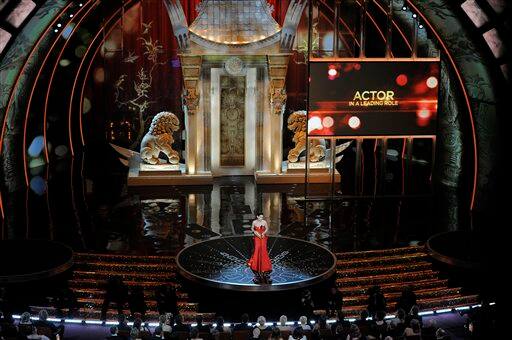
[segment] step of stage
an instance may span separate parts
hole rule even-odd
[[[403,264],[414,263],[427,260],[429,258],[428,254],[424,253],[410,253],[410,254],[387,256],[378,257],[372,258],[372,257],[357,259],[338,259],[336,265],[338,269],[350,268],[369,267],[382,266]]]
[[[338,278],[349,277],[354,277],[374,275],[387,274],[402,273],[414,271],[428,270],[431,269],[432,265],[430,262],[421,262],[402,265],[383,266],[361,267],[349,269],[337,269],[336,272]]]
[[[413,253],[424,253],[424,246],[409,246],[407,247],[393,248],[389,249],[375,250],[360,251],[348,252],[339,252],[335,254],[338,260],[361,259],[376,257],[381,258],[381,257],[396,256],[400,256],[407,255]]]
[[[180,310],[180,315],[182,315],[185,323],[190,323],[195,322],[197,315],[202,315],[205,322],[213,322],[215,319],[215,313],[199,313],[195,311],[184,310]],[[100,320],[101,316],[101,308],[85,308],[83,307],[78,309],[79,316],[74,316],[87,320]],[[53,307],[43,306],[30,306],[31,313],[36,314],[43,309],[47,310],[50,318],[55,317],[60,318],[57,314],[57,309]],[[159,317],[158,311],[149,310],[146,314],[145,321],[150,322],[157,322]],[[107,312],[106,319],[108,320],[117,321],[117,311],[111,308]],[[123,315],[129,316],[131,312],[127,309],[123,309]],[[65,308],[60,311],[66,316],[69,310]]]
[[[77,301],[82,308],[94,308],[101,309],[103,303],[103,299],[85,298],[78,298]],[[177,305],[179,310],[194,311],[198,311],[198,304],[184,301],[178,301]],[[145,301],[148,310],[157,311],[157,301],[149,299]]]
[[[162,263],[121,263],[113,263],[91,262],[89,263],[85,262],[75,263],[75,269],[82,271],[100,271],[104,272],[106,271],[119,272],[160,273],[174,273],[177,267],[175,263],[162,264]]]
[[[438,277],[438,272],[431,270],[422,270],[420,271],[416,271],[403,273],[393,274],[378,275],[355,277],[347,277],[337,278],[336,283],[338,287],[348,287],[366,285],[380,285],[385,284],[391,282],[401,285],[401,282],[406,281],[421,280],[434,279]]]
[[[480,303],[480,299],[477,295],[473,295],[463,296],[458,295],[450,298],[436,299],[430,299],[418,300],[418,305],[420,309],[420,312],[425,311],[432,311],[450,308],[450,309],[455,308],[469,306]],[[343,308],[343,312],[345,317],[350,318],[358,318],[362,311],[367,309],[367,305],[361,305],[357,306],[347,306]],[[388,306],[387,314],[392,314],[396,312],[394,306]],[[320,315],[325,315],[327,311],[323,310],[315,310],[315,314]]]
[[[174,272],[162,273],[144,273],[128,271],[129,272],[119,271],[112,272],[108,271],[87,271],[75,270],[73,273],[73,280],[80,280],[95,279],[104,281],[112,277],[120,277],[124,280],[137,281],[135,282],[144,281],[153,281],[162,283],[169,282],[175,279],[176,275]]]
[[[101,289],[76,288],[72,290],[77,296],[77,298],[86,298],[99,299],[103,299],[104,295],[105,295],[105,291]],[[187,293],[177,291],[176,293],[179,301],[187,301],[189,297]],[[146,299],[154,299],[154,289],[150,289],[148,290],[144,290],[144,295]]]
[[[451,297],[449,296],[460,295],[461,288],[450,288],[440,287],[442,288],[415,291],[418,300],[434,298]],[[345,306],[350,306],[361,305],[366,304],[368,299],[368,295],[353,295],[355,296],[344,297],[343,302]],[[394,293],[384,293],[386,300],[388,305],[395,305],[399,298],[402,292],[396,292]]]
[[[106,262],[111,262],[119,264],[122,263],[129,263],[146,264],[150,263],[155,264],[161,263],[159,264],[175,264],[175,257],[171,256],[140,255],[131,255],[109,254],[81,253],[74,253],[74,263],[83,263]]]
[[[395,283],[382,284],[380,285],[381,289],[384,293],[401,293],[404,287],[410,287],[414,291],[419,290],[430,289],[434,289],[436,288],[441,289],[447,287],[448,281],[447,279],[439,279],[435,278],[433,279],[413,281],[407,281],[399,282],[399,284]],[[358,286],[340,287],[338,289],[344,296],[365,295],[367,296],[368,292],[368,289],[372,287],[372,285],[362,285]]]

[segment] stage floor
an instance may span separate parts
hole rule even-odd
[[[187,247],[178,254],[177,262],[181,275],[195,282],[217,288],[241,291],[271,291],[295,289],[305,287],[326,280],[335,272],[336,258],[334,254],[325,248],[317,244],[287,237],[280,237],[270,236],[268,240],[268,249],[273,268],[271,275],[273,283],[259,285],[253,283],[254,274],[247,264],[253,250],[253,236],[232,236],[215,238],[197,243]]]

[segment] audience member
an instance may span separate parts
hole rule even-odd
[[[176,332],[190,332],[190,326],[186,324],[183,323],[183,317],[181,314],[177,314],[175,318],[175,325],[171,328],[173,328],[173,333]]]
[[[386,300],[379,286],[375,286],[369,289],[368,308],[369,315],[372,317],[376,314],[377,311],[385,311],[386,309]]]
[[[252,339],[260,339],[261,337],[261,330],[257,327],[255,327],[252,331]]]
[[[32,327],[32,334],[25,337],[28,339],[33,339],[46,340],[50,340],[50,338],[44,335],[39,335],[37,331],[37,327]]]
[[[174,330],[173,329],[171,325],[168,320],[169,320],[168,315],[160,315],[159,318],[159,324],[155,329],[155,334],[158,330],[159,333],[167,332],[165,333],[170,333]]]
[[[190,332],[190,339],[193,340],[201,340],[203,339],[199,337],[199,330],[196,328],[192,328],[192,330]]]
[[[311,330],[311,326],[308,324],[308,320],[306,316],[301,316],[299,319],[299,326],[297,327],[301,327],[304,331],[309,331]]]
[[[444,329],[440,328],[436,330],[436,340],[450,340],[450,336],[448,334]]]
[[[197,324],[194,328],[198,330],[198,332],[210,332],[210,328],[208,325],[204,325],[203,323],[203,319],[202,315],[198,314],[196,317],[196,324]]]
[[[289,340],[307,340],[306,336],[304,334],[302,327],[296,327],[293,332],[289,337]]]
[[[403,309],[398,309],[400,310],[397,310],[395,319],[396,327],[396,331],[401,337],[403,333],[404,332],[407,325],[405,322],[406,313],[405,312]]]
[[[241,315],[241,321],[240,323],[235,325],[233,329],[235,331],[244,330],[248,330],[252,329],[252,327],[248,325],[249,319],[249,315],[245,313]]]
[[[417,305],[413,305],[410,310],[410,313],[406,316],[405,321],[406,325],[409,325],[411,320],[415,320],[414,319],[419,321],[420,325],[422,325],[422,316],[419,315],[419,308]]]
[[[302,291],[301,300],[301,309],[303,313],[303,315],[305,315],[310,319],[312,319],[314,315],[313,313],[314,309],[314,304],[311,292],[309,289],[307,289]]]
[[[118,331],[126,332],[128,333],[131,331],[131,327],[127,324],[126,317],[124,314],[119,314],[118,317],[118,327],[117,325]]]
[[[370,329],[369,334],[376,338],[381,339],[388,335],[388,325],[385,321],[385,312],[383,311],[377,311],[375,317],[374,316],[374,321],[371,325]]]
[[[48,313],[45,309],[41,309],[38,316],[39,320],[35,321],[34,324],[36,328],[40,328],[43,327],[47,328],[51,330],[52,334],[56,335],[57,334],[61,337],[63,337],[64,331],[64,325],[56,326],[51,322],[48,321]]]
[[[325,315],[321,315],[323,316],[320,316],[318,321],[315,325],[316,328],[320,330],[328,330],[330,329],[327,323],[327,318]]]
[[[127,301],[128,297],[128,290],[126,286],[122,280],[118,277],[110,277],[106,283],[104,300],[102,305],[101,316],[101,320],[106,320],[106,316],[111,302],[115,303],[118,314],[122,314],[124,305]]]
[[[281,340],[283,339],[281,335],[281,330],[277,327],[273,327],[272,330],[272,332],[269,337],[269,340]]]
[[[0,338],[1,336],[8,337],[16,337],[17,335],[17,330],[13,319],[11,314],[7,312],[3,313],[0,312]]]
[[[147,309],[147,306],[144,297],[144,293],[142,287],[138,286],[135,286],[131,289],[128,301],[129,306],[132,317],[133,316],[137,315],[135,314],[140,314],[141,319],[144,320]]]
[[[168,286],[160,286],[156,289],[155,294],[155,299],[157,303],[157,309],[160,314],[171,313],[174,315],[178,315],[177,302],[177,295],[175,287],[170,285]]]
[[[118,332],[118,328],[116,326],[112,326],[111,328],[110,326],[110,335],[106,337],[108,338],[106,339],[111,339],[111,340],[115,339],[119,339]]]
[[[360,314],[360,318],[355,321],[355,323],[359,328],[362,334],[366,335],[369,334],[372,323],[369,319],[368,321],[369,316],[368,312],[365,308],[365,310],[362,310]]]
[[[416,319],[412,319],[410,322],[409,326],[405,328],[404,332],[404,336],[408,337],[411,336],[421,336],[421,326],[418,320]]]
[[[357,340],[364,339],[357,325],[353,324],[351,324],[347,338],[347,340]]]
[[[396,305],[396,310],[401,309],[407,311],[411,310],[412,306],[416,305],[417,304],[416,299],[416,295],[413,291],[409,286],[406,286],[402,291]]]
[[[348,329],[349,328],[345,329],[342,323],[338,323],[334,328],[333,332],[332,330],[333,335],[333,339],[338,340],[346,340],[346,339],[348,335]]]
[[[282,314],[279,320],[279,324],[276,326],[278,327],[280,331],[291,331],[291,327],[285,323],[287,323],[287,316]]]
[[[142,340],[140,336],[140,333],[138,329],[134,327],[133,327],[130,332],[130,339],[133,340]]]
[[[435,320],[431,318],[426,321],[423,328],[422,329],[422,339],[425,340],[432,340],[436,339],[436,333],[437,327],[436,322]]]
[[[266,320],[264,316],[259,316],[257,319],[257,323],[255,327],[256,328],[260,329],[260,331],[271,331],[271,327],[270,326],[266,326]]]
[[[327,301],[327,312],[328,316],[333,316],[336,314],[341,313],[343,304],[343,296],[341,292],[335,286],[330,288]]]
[[[231,331],[232,330],[228,327],[224,325],[224,319],[222,316],[218,316],[216,320],[216,325],[211,329],[212,334],[226,333],[230,333]]]

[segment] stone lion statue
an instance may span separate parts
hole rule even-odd
[[[288,129],[294,132],[293,140],[295,147],[288,152],[288,162],[294,163],[298,161],[301,153],[306,149],[306,139],[307,117],[306,111],[295,111],[288,117],[287,124]],[[310,139],[309,161],[313,162],[317,162],[324,158],[326,149],[322,140],[316,139]]]
[[[143,161],[150,164],[160,164],[159,155],[162,151],[168,158],[168,162],[172,164],[178,164],[180,158],[177,151],[173,150],[172,145],[174,141],[173,137],[173,133],[179,129],[179,120],[175,114],[165,111],[157,114],[153,119],[149,128],[149,130],[142,139],[140,150],[140,154]]]

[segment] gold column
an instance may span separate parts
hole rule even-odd
[[[197,114],[200,108],[200,86],[199,86],[201,74],[202,56],[186,55],[180,55],[180,58],[184,83],[182,96],[183,102],[183,108],[185,115],[186,137],[186,161],[188,174],[195,174],[197,171],[197,141],[198,137],[197,124]]]
[[[271,170],[273,173],[278,174],[282,172],[282,125],[283,113],[285,112],[287,95],[286,92],[286,77],[289,58],[291,54],[281,54],[279,55],[268,55],[267,60],[269,72],[269,94],[271,113],[271,136],[262,136],[265,138],[272,138],[270,139],[277,142],[272,142]]]

